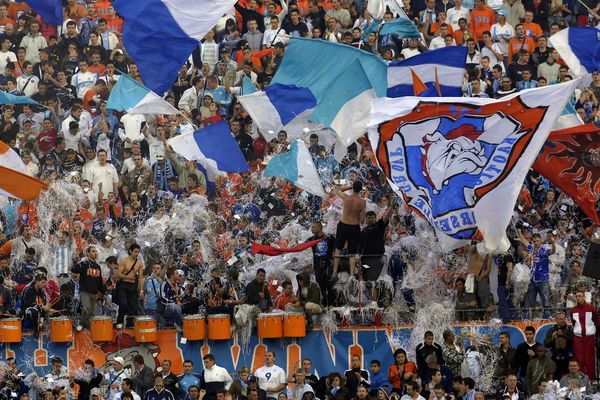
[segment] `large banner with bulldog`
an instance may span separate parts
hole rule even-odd
[[[483,237],[481,252],[504,252],[510,247],[505,232],[511,218],[514,206],[525,177],[546,139],[553,125],[573,92],[577,81],[529,90],[507,96],[499,100],[476,98],[427,98],[407,97],[396,99],[385,98],[375,100],[372,106],[372,119],[369,129],[369,137],[379,164],[397,193],[403,197],[407,204],[433,226],[443,247],[448,250],[467,244],[470,240]]]

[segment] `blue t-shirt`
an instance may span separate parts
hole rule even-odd
[[[549,257],[551,254],[551,248],[547,245],[543,245],[539,248],[533,251],[533,244],[529,244],[528,250],[533,256],[532,281],[537,283],[549,281]]]

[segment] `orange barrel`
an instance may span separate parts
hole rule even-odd
[[[205,321],[204,315],[196,314],[194,315],[188,315],[183,318],[183,336],[189,340],[203,340],[206,334]]]
[[[113,340],[113,335],[112,318],[107,316],[98,316],[90,318],[90,332],[92,341],[97,342],[108,342]]]
[[[0,342],[9,343],[17,343],[22,341],[22,321],[17,318],[8,318],[4,319],[0,319]]]
[[[73,327],[71,319],[67,317],[56,317],[54,318],[50,318],[50,342],[63,343],[69,342],[73,340]]]
[[[285,337],[306,337],[306,318],[304,313],[289,312],[284,315],[283,329],[283,333]]]
[[[262,313],[258,315],[258,338],[283,338],[283,314],[277,313]]]
[[[150,317],[136,317],[134,321],[134,333],[135,341],[139,343],[152,342],[157,341],[158,332],[157,331],[157,324],[156,320]]]
[[[230,316],[226,314],[217,314],[213,315],[208,315],[208,339],[213,340],[227,340],[231,338],[231,327]]]

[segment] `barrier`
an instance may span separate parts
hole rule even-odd
[[[99,343],[93,341],[89,332],[74,332],[74,341],[67,343],[51,343],[49,332],[42,332],[40,340],[25,332],[20,343],[0,343],[0,361],[15,356],[19,367],[23,371],[34,369],[39,373],[48,373],[51,368],[51,357],[60,356],[71,370],[81,368],[86,358],[92,358],[98,367],[106,366],[115,356],[123,357],[127,366],[131,364],[134,355],[139,354],[143,356],[147,365],[152,368],[157,367],[164,358],[172,361],[174,374],[182,373],[182,361],[190,358],[196,366],[202,366],[202,356],[208,353],[214,354],[218,364],[230,371],[235,371],[244,366],[249,366],[253,370],[263,365],[265,352],[272,349],[276,354],[276,363],[288,372],[292,370],[296,362],[304,358],[310,358],[316,371],[320,374],[336,371],[342,372],[349,367],[351,355],[357,354],[361,356],[363,367],[368,368],[371,358],[380,360],[384,369],[393,362],[393,338],[408,340],[413,327],[408,326],[372,328],[368,327],[340,328],[334,337],[328,337],[318,328],[309,332],[302,338],[260,339],[253,333],[246,351],[241,346],[236,336],[228,340],[214,340],[182,341],[183,334],[171,329],[158,331],[157,340],[152,343],[136,343],[133,330],[118,331],[113,342]],[[530,324],[537,328],[536,340],[542,342],[546,331],[554,322],[550,321],[513,323],[494,330],[496,335],[493,339],[494,343],[498,342],[497,334],[501,331],[507,331],[514,347],[524,340],[524,328]],[[465,327],[479,327],[481,334],[490,331],[490,326],[475,324],[455,324],[454,329],[458,333]]]

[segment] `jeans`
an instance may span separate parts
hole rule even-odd
[[[499,285],[497,289],[499,310],[499,313],[503,323],[508,323],[516,319],[515,316],[515,312],[513,308],[511,303],[513,294],[511,289],[506,289],[506,287]]]
[[[389,273],[395,285],[401,287],[405,275],[407,270],[408,266],[404,261],[401,255],[396,253],[391,256],[389,264]],[[413,307],[415,304],[415,302],[413,290],[409,289],[401,289],[401,292],[408,307]]]
[[[182,310],[181,305],[175,304],[170,304],[165,306],[164,317],[170,319],[172,319],[174,324],[179,327],[182,327],[183,323],[182,322]]]
[[[543,312],[543,318],[551,318],[551,314],[550,310],[551,306],[550,297],[550,286],[548,281],[544,282],[537,282],[531,281],[528,288],[527,293],[526,306],[529,310],[529,315],[532,319],[532,309],[536,306],[537,302],[537,295],[539,294],[542,302]]]

